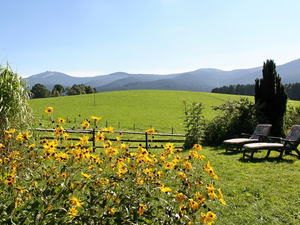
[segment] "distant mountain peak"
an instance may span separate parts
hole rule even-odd
[[[165,88],[165,90],[173,88],[181,90],[185,90],[202,91],[206,92],[216,87],[241,84],[254,84],[256,78],[262,78],[262,67],[254,67],[256,68],[242,69],[238,69],[230,71],[224,71],[219,69],[209,68],[203,68],[193,71],[188,72],[164,75],[152,74],[132,74],[124,72],[117,72],[106,75],[100,75],[93,77],[74,77],[60,72],[48,71],[25,78],[30,86],[40,83],[46,86],[51,91],[55,84],[60,84],[66,87],[70,87],[76,84],[81,84],[90,85],[100,91],[105,89],[106,91],[131,88],[138,88],[157,89]],[[282,82],[283,84],[300,82],[300,59],[298,59],[276,67],[277,72],[281,77]],[[166,84],[168,80],[170,84]]]

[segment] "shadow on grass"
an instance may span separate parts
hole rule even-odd
[[[213,151],[218,151],[217,155],[218,154],[227,155],[236,155],[244,153],[242,152],[244,151],[230,150],[226,152],[226,150],[224,146],[208,146],[209,149]]]
[[[270,162],[285,163],[289,163],[291,164],[295,162],[296,161],[292,159],[288,159],[284,158],[284,155],[281,159],[277,157],[267,157],[259,158],[255,158],[255,155],[251,161],[249,158],[247,158],[243,159],[242,155],[241,158],[239,160],[240,162],[249,163],[259,163]]]

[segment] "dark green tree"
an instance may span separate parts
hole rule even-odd
[[[58,84],[56,84],[52,90],[52,97],[55,97],[62,96],[62,95],[65,91],[64,87],[62,85]]]
[[[259,123],[271,123],[272,127],[271,134],[277,136],[284,136],[283,124],[283,120],[286,110],[287,98],[287,94],[279,76],[276,71],[276,66],[273,60],[268,60],[263,64],[263,68],[262,72],[263,78],[255,80],[255,103],[263,106],[257,114],[257,119]],[[260,112],[262,115],[264,116],[260,116]]]
[[[82,85],[80,85],[74,84],[71,88],[69,87],[66,88],[66,91],[67,95],[78,95],[85,94],[85,91],[82,90]]]
[[[32,87],[31,92],[33,94],[33,98],[46,98],[51,96],[51,92],[45,87],[46,86],[39,83],[37,84],[36,84]]]
[[[93,87],[89,85],[90,86],[85,86],[85,93],[87,94],[91,94],[96,92],[94,88]]]

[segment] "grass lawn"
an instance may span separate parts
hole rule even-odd
[[[284,155],[282,160],[275,159],[280,154],[274,151],[269,159],[264,159],[266,151],[255,153],[253,162],[242,159],[242,153],[225,153],[225,147],[213,148],[205,147],[202,153],[210,160],[211,164],[214,168],[215,173],[219,176],[218,185],[221,187],[227,203],[227,207],[219,206],[213,210],[219,211],[219,215],[218,224],[300,224],[300,212],[299,208],[300,202],[300,196],[299,192],[300,182],[299,178],[300,174],[299,165],[300,167],[300,161],[298,157]]]

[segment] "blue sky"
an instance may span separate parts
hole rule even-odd
[[[8,62],[14,71],[25,77],[47,71],[58,71],[74,76],[90,76],[103,75],[115,72],[167,74],[191,71],[202,68],[215,68],[225,70],[259,67],[268,59],[274,59],[275,63],[279,65],[300,58],[300,0],[154,0],[31,0],[27,1],[13,0],[0,0],[1,9],[0,62],[3,66]]]

